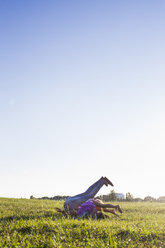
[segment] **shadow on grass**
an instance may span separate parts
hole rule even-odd
[[[38,220],[48,218],[52,220],[71,219],[80,219],[76,217],[67,216],[60,213],[48,211],[49,212],[42,212],[39,214],[38,215],[36,214],[32,215],[34,214],[24,215],[26,214],[18,215],[12,215],[0,218],[0,223],[3,222],[8,222],[24,220]],[[99,213],[97,217],[97,220],[105,219],[109,219],[110,217],[107,215],[100,213]],[[81,219],[92,219],[87,216]]]
[[[151,233],[141,233],[129,230],[123,230],[116,233],[117,238],[121,240],[126,240],[128,239],[136,241],[137,240],[143,242],[145,242],[149,241],[149,242],[153,240],[160,240],[164,239],[164,234],[149,232]]]
[[[41,234],[45,234],[50,235],[51,233],[56,234],[57,234],[58,230],[57,232],[56,227],[53,227],[47,224],[44,224],[38,227],[39,226],[28,226],[17,229],[17,232],[23,234],[23,235],[30,234],[35,234],[37,233],[43,235]]]
[[[45,212],[43,214],[39,215],[14,215],[3,217],[0,218],[0,222],[10,222],[16,220],[14,221],[25,220],[32,220],[37,219],[35,220],[39,219],[50,218],[53,220],[64,218],[64,217],[59,214],[60,213]]]

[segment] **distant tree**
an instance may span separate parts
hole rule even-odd
[[[157,201],[160,202],[165,202],[165,196],[162,196],[158,198]]]
[[[44,200],[52,200],[65,201],[67,197],[68,198],[70,196],[64,196],[56,195],[58,196],[51,197],[45,196],[37,199]]]
[[[103,195],[103,201],[105,202],[109,202],[110,201],[109,194],[107,195]]]
[[[117,198],[116,194],[114,190],[111,190],[110,194],[109,195],[109,200],[112,201],[116,201],[117,199]]]
[[[41,199],[45,200],[49,200],[50,198],[46,196],[42,197]]]
[[[34,199],[36,198],[32,195],[31,194],[30,199]]]
[[[148,196],[144,198],[145,203],[146,201],[150,201],[151,202],[156,201],[156,199],[150,196]]]
[[[134,200],[133,195],[129,192],[127,193],[126,194],[126,201],[130,201],[130,202]]]
[[[137,202],[142,202],[144,200],[141,198],[134,198],[134,201]]]
[[[110,201],[109,194],[105,195],[101,195],[96,197],[95,199],[99,199],[103,201],[104,202],[109,202]]]

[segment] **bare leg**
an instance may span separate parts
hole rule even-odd
[[[117,209],[121,214],[122,212],[122,211],[119,205],[107,204],[102,203],[101,201],[95,200],[93,201],[96,206],[97,207],[105,209],[106,208],[112,208]]]
[[[117,216],[120,216],[114,211],[116,210],[112,209],[103,208],[103,211],[106,212],[111,213]]]

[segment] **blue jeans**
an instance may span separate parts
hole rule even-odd
[[[95,198],[94,197],[98,192],[100,189],[105,183],[104,179],[102,178],[100,178],[100,179],[88,188],[84,193],[76,195],[72,197],[67,198],[64,204],[64,209],[67,211],[73,210],[73,209],[77,210],[80,205],[91,198]]]

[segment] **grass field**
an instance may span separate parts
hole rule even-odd
[[[67,247],[115,247],[153,247],[165,247],[165,204],[161,203],[128,203],[124,202],[120,204],[124,211],[124,213],[118,218],[114,216],[110,215],[110,219],[106,220],[82,220],[66,218],[55,211],[55,207],[62,207],[62,202],[41,200],[13,199],[0,198],[0,247]]]

